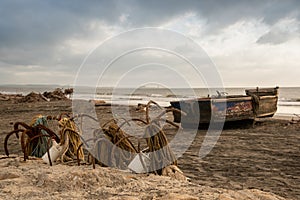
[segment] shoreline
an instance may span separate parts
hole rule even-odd
[[[287,114],[283,113],[275,113],[275,116],[274,114],[273,119],[288,120],[288,121],[294,119],[292,118],[296,119],[298,118],[299,120],[300,118],[295,115],[299,115],[297,114],[291,113]]]
[[[75,97],[81,100],[94,101],[104,101],[108,104],[114,105],[126,105],[135,106],[140,103],[146,103],[150,100],[153,100],[165,107],[170,106],[170,101],[173,101],[181,99],[189,99],[189,97],[183,94],[179,95],[169,94],[165,88],[162,89],[165,91],[156,91],[157,88],[148,88],[139,92],[138,94],[132,94],[127,91],[130,88],[124,88],[124,94],[122,93],[113,95],[111,90],[114,88],[101,88],[104,90],[96,94],[93,93],[96,91],[84,90],[77,91],[74,95],[70,100],[74,100],[73,98]],[[296,92],[291,95],[291,91],[289,91],[290,87],[282,87],[282,94],[279,90],[279,99],[277,105],[277,113],[275,117],[281,118],[288,118],[295,113],[300,115],[300,106],[299,97],[300,93]],[[44,86],[43,85],[44,89],[40,88],[27,88],[27,92],[7,91],[9,92],[1,91],[0,94],[0,100],[10,96],[17,96],[21,95],[25,96],[29,94],[33,91],[42,94],[48,91],[52,91],[50,87]],[[244,93],[244,88],[228,88],[229,90],[233,89],[229,94],[231,95]],[[197,96],[202,97],[206,97],[208,92],[198,91]],[[65,85],[59,88],[56,85],[53,90],[59,89],[60,90],[66,89]],[[25,88],[19,88],[20,91]],[[202,88],[194,88],[196,90]],[[178,87],[176,90],[180,90]],[[295,86],[295,91],[297,88]],[[203,90],[206,88],[201,89]],[[283,90],[286,89],[287,91]]]

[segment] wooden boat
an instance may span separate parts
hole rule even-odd
[[[274,88],[258,88],[245,90],[246,95],[232,95],[228,96],[224,95],[219,95],[215,97],[200,98],[187,100],[176,101],[170,102],[172,107],[176,108],[184,112],[187,115],[182,115],[177,112],[173,112],[174,122],[181,122],[183,127],[193,127],[197,126],[200,127],[208,125],[212,122],[213,123],[233,123],[237,124],[239,122],[253,122],[255,118],[272,117],[275,113],[277,109],[278,93],[278,87]]]

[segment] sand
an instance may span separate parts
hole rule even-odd
[[[94,171],[90,165],[63,164],[59,163],[52,167],[45,164],[39,159],[31,159],[24,162],[22,156],[18,140],[12,137],[9,143],[9,151],[15,158],[0,157],[0,198],[5,199],[141,199],[300,199],[300,122],[291,124],[285,119],[269,119],[258,121],[253,127],[229,129],[223,131],[214,149],[204,159],[199,159],[198,152],[207,130],[199,130],[193,144],[188,150],[178,161],[179,167],[191,181],[179,181],[169,177],[143,174],[135,174],[125,171],[97,166]],[[14,122],[19,121],[30,122],[32,117],[38,114],[49,115],[57,115],[63,112],[71,112],[71,101],[24,103],[17,104],[6,101],[1,101],[0,108],[0,143],[3,144],[4,137],[11,130]],[[98,106],[97,111],[98,117],[104,121],[110,119],[112,115],[109,106]],[[133,115],[141,117],[145,114],[132,108]],[[177,131],[171,128],[167,130],[169,139]],[[1,145],[0,155],[4,155],[3,145]],[[172,115],[167,116],[171,119]]]

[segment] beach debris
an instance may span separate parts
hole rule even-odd
[[[32,92],[28,94],[27,95],[20,99],[19,100],[18,102],[22,103],[26,102],[27,103],[37,102],[50,101],[50,99],[49,99],[42,94],[33,92]]]
[[[300,115],[298,114],[294,114],[296,113],[292,114],[295,116],[293,117],[292,118],[289,123],[290,124],[296,124],[300,122]]]
[[[179,166],[174,165],[170,165],[168,166],[163,168],[162,171],[162,176],[168,176],[177,180],[183,181],[187,181],[188,179],[184,174],[178,167]]]
[[[167,113],[170,112],[179,112],[184,115],[180,110],[174,108],[170,108],[164,109],[160,105],[153,101],[149,101],[146,106],[145,120],[139,119],[130,119],[133,121],[139,121],[143,123],[145,127],[144,134],[143,138],[145,138],[147,148],[143,150],[140,149],[140,140],[138,146],[138,150],[139,154],[135,157],[129,165],[129,168],[137,173],[152,172],[159,175],[163,175],[163,170],[167,167],[172,165],[177,166],[177,160],[170,147],[166,136],[163,130],[164,126],[161,125],[161,122],[166,122],[179,129],[178,125],[166,119],[161,118]],[[155,118],[151,119],[149,111],[150,105],[154,105],[161,109],[161,113],[156,116]],[[119,126],[122,127],[126,122]],[[138,157],[140,162],[138,162],[137,157]],[[143,166],[143,171],[140,166]]]
[[[84,157],[83,148],[80,146],[82,142],[81,134],[75,124],[74,119],[73,117],[70,117],[70,115],[66,113],[62,113],[59,117],[55,118],[58,120],[60,141],[58,144],[54,141],[49,151],[45,153],[43,157],[42,157],[45,163],[50,164],[46,158],[50,156],[49,161],[56,161],[59,157],[59,160],[63,163],[66,161],[72,161],[76,159],[84,160]]]
[[[151,161],[148,153],[140,152],[139,155],[135,156],[133,160],[129,163],[128,168],[134,172],[137,173],[148,173],[147,169],[149,168],[150,164]]]
[[[136,111],[146,111],[146,107],[147,105],[146,104],[138,103],[137,108],[136,106]]]
[[[68,98],[72,98],[73,92],[74,94],[74,89],[72,88],[66,88],[64,91],[64,96],[65,94]]]
[[[71,90],[70,92],[69,90],[65,89],[65,92],[63,92],[63,90],[59,88],[56,88],[55,90],[51,92],[47,92],[47,91],[42,94],[45,98],[49,99],[49,101],[54,101],[65,100],[70,99],[66,96],[70,96],[70,94]],[[66,91],[67,90],[67,94],[66,92],[65,94]]]
[[[103,166],[107,165],[116,167],[122,169],[127,169],[128,167],[132,169],[138,168],[141,169],[141,165],[143,165],[143,170],[132,170],[138,173],[150,172],[149,165],[144,170],[145,166],[144,161],[139,162],[141,159],[136,157],[143,153],[140,148],[140,143],[137,138],[129,135],[122,130],[122,127],[127,124],[130,125],[129,121],[134,121],[141,122],[146,126],[150,124],[149,109],[150,104],[154,103],[149,101],[148,108],[146,111],[146,120],[138,119],[133,119],[127,120],[122,118],[118,120],[124,120],[124,122],[119,125],[115,119],[109,121],[103,125],[100,129],[95,131],[99,135],[95,134],[95,138],[88,139],[90,140],[94,140],[94,152],[96,157],[100,159],[103,163],[99,163]],[[152,140],[156,140],[160,141],[162,137],[161,145],[166,146],[166,137],[160,134],[156,137],[150,137],[150,141]],[[170,111],[163,111],[163,114],[160,114],[157,119],[153,121],[162,121],[161,117],[165,113]],[[138,141],[138,150],[131,140]],[[155,146],[150,144],[150,148],[146,148],[149,153],[151,149]],[[179,126],[170,121],[170,123],[177,127]],[[146,132],[151,129],[151,126],[149,130],[145,128]],[[85,141],[86,144],[90,141]],[[145,122],[149,120],[149,123]],[[88,148],[92,148],[89,145]],[[96,121],[98,119],[93,119]],[[88,117],[92,118],[91,116]],[[156,148],[160,149],[159,147]]]
[[[110,160],[108,160],[108,162],[111,166],[115,166],[121,169],[127,169],[128,163],[132,160],[134,153],[137,153],[138,151],[130,139],[130,138],[134,138],[126,133],[118,125],[116,121],[112,120],[109,124],[103,127],[103,130],[106,137],[113,145],[112,152],[111,151],[112,156]],[[101,150],[99,155],[97,156],[102,156]],[[119,150],[121,151],[117,151],[117,148],[121,149]],[[129,123],[126,120],[125,123]],[[98,141],[102,141],[104,140],[100,140]],[[108,126],[108,128],[105,127]]]
[[[53,118],[49,116],[49,117],[38,115],[32,121],[29,125],[23,122],[16,122],[14,125],[14,130],[7,134],[4,141],[4,146],[5,154],[9,157],[8,144],[8,140],[11,135],[15,134],[18,139],[20,139],[21,147],[22,151],[24,155],[25,162],[29,155],[37,157],[41,157],[50,149],[48,148],[51,144],[51,139],[54,139],[57,143],[61,140],[52,130],[48,128],[47,120],[52,120]]]
[[[56,142],[55,140],[52,140],[52,146],[49,150],[49,154],[47,151],[42,157],[43,161],[47,164],[51,165],[50,161],[51,162],[52,162],[56,161],[58,157],[62,154],[62,150],[61,146],[57,143]]]
[[[89,102],[93,103],[95,106],[109,105],[103,100],[89,100]]]
[[[133,157],[133,153],[138,153],[135,147],[129,138],[134,136],[130,136],[123,131],[117,124],[116,120],[110,120],[107,122],[93,132],[94,137],[87,140],[83,140],[83,143],[79,147],[85,146],[88,150],[93,151],[94,156],[90,153],[88,154],[88,158],[91,157],[92,159],[93,168],[95,168],[95,161],[96,163],[95,157],[100,158],[97,162],[102,166],[112,166],[116,167],[120,169],[127,169],[127,166]],[[98,120],[88,115],[84,114],[76,116],[81,118],[88,117],[94,121],[98,122]],[[90,146],[88,143],[93,140],[93,146]],[[76,159],[78,160],[78,165],[80,165],[80,159]]]
[[[52,161],[55,161],[59,156],[62,163],[66,160],[70,160],[78,158],[84,160],[83,150],[82,148],[78,150],[79,145],[82,143],[80,134],[77,129],[73,120],[67,113],[63,113],[58,116],[45,116],[39,115],[35,117],[29,125],[23,122],[16,122],[14,125],[14,130],[7,134],[5,138],[4,145],[5,152],[8,157],[9,155],[8,146],[8,142],[11,135],[15,134],[18,139],[20,139],[21,147],[22,151],[24,154],[24,160],[28,159],[30,155],[31,156],[42,158],[45,160],[48,156],[48,161],[44,161],[52,166]],[[49,128],[48,123],[49,120],[53,120],[57,121],[60,128],[59,137],[55,132]],[[51,153],[56,153],[52,156]]]
[[[9,157],[8,144],[9,137],[14,134],[19,138],[25,161],[31,156],[42,158],[44,162],[51,165],[58,159],[62,162],[77,160],[79,166],[81,161],[85,161],[84,148],[88,151],[88,163],[90,158],[94,169],[96,162],[102,166],[110,166],[122,169],[130,169],[137,173],[154,173],[160,175],[165,175],[179,178],[183,174],[177,166],[177,160],[169,145],[164,129],[166,123],[178,128],[180,126],[162,117],[169,112],[179,112],[184,115],[181,111],[174,108],[163,108],[153,101],[149,101],[145,108],[145,119],[134,118],[129,120],[122,118],[110,120],[92,132],[92,138],[87,139],[82,137],[83,132],[82,128],[83,118],[87,117],[99,123],[98,119],[86,114],[77,115],[72,117],[66,113],[63,113],[57,117],[37,115],[29,125],[23,122],[16,122],[14,125],[14,130],[7,134],[4,143],[5,154]],[[122,127],[126,125],[130,125],[131,120],[139,123],[144,133],[143,138],[138,138],[125,132]],[[48,127],[48,120],[56,120],[59,127],[58,135]],[[150,106],[154,105],[158,114],[150,118]],[[81,121],[77,126],[77,121]],[[90,141],[93,141],[92,146]]]
[[[165,122],[179,129],[178,125],[166,119],[161,118],[168,112],[179,112],[183,114],[181,111],[174,108],[163,109],[160,105],[153,101],[149,101],[145,107],[145,119],[134,118],[127,120],[122,118],[120,119],[114,119],[107,122],[98,129],[94,131],[94,137],[84,141],[80,146],[83,146],[89,150],[91,150],[100,163],[101,166],[113,166],[122,169],[128,169],[128,168],[137,173],[146,173],[153,172],[162,176],[162,170],[166,167],[172,165],[176,166],[177,162],[173,153],[169,146],[168,141],[163,129],[161,122]],[[131,120],[140,123],[144,129],[144,137],[140,139],[126,133],[122,128],[124,125],[130,125]],[[150,106],[155,105],[162,111],[152,119],[150,117]],[[98,120],[87,114],[77,116],[78,118],[89,117],[98,123]],[[88,143],[93,140],[93,147]],[[92,155],[93,161],[93,166],[94,168],[95,159]],[[144,149],[142,151],[141,147],[143,142]],[[118,121],[123,120],[123,123],[117,123]],[[80,162],[78,158],[78,166]]]
[[[70,99],[73,93],[72,91],[73,89],[72,88],[68,88],[63,91],[62,89],[58,88],[54,89],[56,90],[50,92],[46,91],[42,93],[40,93],[32,92],[24,96],[25,95],[19,94],[1,94],[0,92],[0,101],[8,101],[16,103],[29,103],[38,102],[53,101],[66,100]]]
[[[166,167],[170,165],[177,165],[177,160],[169,146],[168,141],[162,126],[160,122],[166,122],[179,129],[178,125],[166,119],[161,118],[168,112],[182,112],[178,110],[173,108],[164,109],[158,105],[155,101],[149,101],[146,107],[146,124],[144,138],[146,138],[147,148],[148,146],[148,152],[152,152],[148,155],[150,155],[150,166],[149,170],[162,176],[162,170]],[[149,108],[151,104],[155,105],[163,111],[153,119],[150,118],[149,112]]]

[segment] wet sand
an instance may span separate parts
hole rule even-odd
[[[198,154],[200,148],[207,131],[205,130],[199,130],[191,146],[178,161],[179,168],[183,171],[186,176],[190,178],[191,183],[204,187],[219,188],[228,189],[236,191],[246,189],[257,189],[261,191],[273,193],[287,199],[300,199],[300,123],[290,124],[289,121],[280,119],[267,119],[256,122],[254,127],[246,128],[239,128],[223,130],[221,135],[217,143],[211,152],[204,159],[199,159]],[[0,155],[4,155],[3,143],[6,133],[12,130],[13,123],[17,121],[21,121],[29,123],[34,116],[39,114],[46,115],[57,115],[63,112],[71,112],[71,101],[66,101],[27,103],[19,103],[17,104],[1,101],[0,108],[0,140],[1,146],[0,151]],[[112,118],[111,106],[100,106],[96,109],[99,120],[106,121]],[[18,141],[12,137],[9,143],[9,149],[11,154],[15,154],[22,155]],[[132,115],[139,117],[144,117],[143,111],[136,111],[132,108]],[[171,139],[176,130],[170,128],[167,131],[168,137]],[[167,118],[172,119],[171,114]]]

